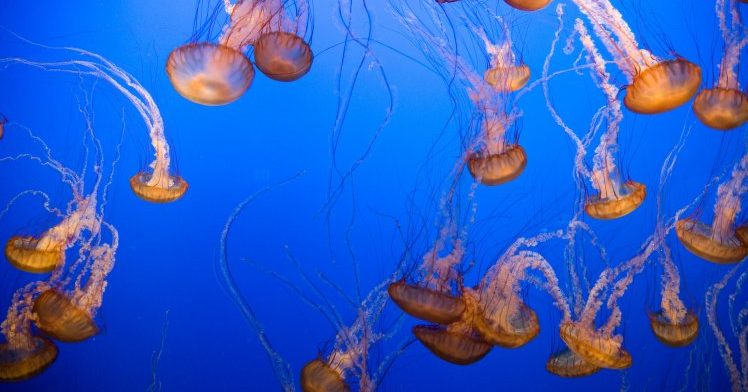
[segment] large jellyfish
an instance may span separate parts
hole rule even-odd
[[[184,195],[188,187],[188,183],[180,176],[172,173],[170,149],[165,137],[163,119],[158,107],[149,92],[130,74],[100,55],[77,48],[54,48],[31,43],[36,46],[48,49],[57,49],[69,54],[79,55],[82,59],[74,59],[62,61],[50,62],[33,61],[21,58],[0,58],[0,64],[17,63],[39,68],[43,70],[67,73],[85,76],[91,76],[106,82],[118,91],[131,103],[141,116],[148,130],[152,145],[155,151],[154,159],[149,165],[149,169],[138,172],[130,178],[130,185],[133,192],[139,197],[145,200],[156,203],[166,203],[176,201]]]
[[[198,34],[187,44],[176,48],[170,55],[167,61],[166,70],[174,88],[184,97],[194,102],[206,105],[223,105],[236,101],[250,86],[254,77],[253,65],[244,53],[249,46],[253,47],[255,62],[258,68],[271,79],[282,81],[297,80],[309,71],[312,61],[312,51],[304,38],[308,25],[309,9],[306,1],[284,3],[278,0],[240,0],[233,5],[229,0],[223,0],[223,8],[228,19],[217,42],[198,42]],[[215,22],[211,19],[208,24]]]
[[[748,152],[733,167],[730,178],[718,186],[714,211],[714,217],[711,225],[702,222],[694,218],[687,218],[678,221],[676,225],[677,236],[685,248],[694,254],[713,263],[724,264],[736,263],[744,259],[748,254],[748,246],[737,237],[735,221],[737,215],[741,209],[741,199],[746,191],[746,175],[748,175]]]
[[[678,347],[687,346],[697,338],[699,329],[699,321],[695,312],[686,308],[679,295],[680,291],[680,275],[671,257],[670,249],[663,243],[661,256],[663,269],[661,302],[660,310],[649,314],[650,325],[653,332],[660,342],[669,346]]]
[[[645,114],[655,114],[671,110],[687,102],[698,90],[701,80],[701,71],[698,66],[681,57],[670,60],[662,60],[646,49],[641,49],[632,31],[618,10],[607,0],[573,0],[590,21],[597,36],[603,43],[629,81],[624,100],[625,107],[634,112]]]
[[[720,28],[725,45],[722,60],[719,66],[719,77],[716,84],[713,88],[702,90],[696,97],[693,104],[694,112],[701,122],[714,129],[721,130],[728,130],[736,128],[748,121],[748,96],[741,90],[738,77],[738,72],[741,53],[748,43],[748,34],[746,34],[746,26],[743,25],[738,7],[738,0],[716,0],[715,6]]]

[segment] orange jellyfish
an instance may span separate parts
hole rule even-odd
[[[503,19],[497,16],[498,22],[504,30],[504,41],[501,43],[495,43],[490,40],[482,26],[471,26],[475,35],[482,40],[489,58],[489,68],[484,73],[484,80],[497,91],[502,92],[509,92],[516,91],[525,86],[530,77],[530,68],[526,64],[517,62],[513,47],[509,30]]]
[[[620,69],[626,76],[629,82],[624,100],[625,107],[634,112],[644,114],[656,114],[671,110],[687,102],[697,91],[701,82],[701,72],[700,67],[680,57],[670,60],[662,60],[645,49],[641,49],[633,33],[619,11],[613,7],[609,0],[574,0],[574,2],[592,23],[595,34],[602,41]]]
[[[715,2],[715,6],[720,28],[725,45],[723,56],[719,69],[719,78],[714,88],[702,90],[696,97],[693,104],[693,111],[702,123],[714,129],[721,130],[729,130],[737,128],[748,121],[748,96],[739,88],[738,71],[741,53],[748,43],[748,35],[739,15],[738,4],[737,0],[719,0]]]
[[[630,367],[632,363],[631,355],[627,351],[622,348],[622,337],[615,335],[609,335],[603,332],[597,330],[591,326],[567,321],[562,323],[561,328],[561,338],[569,347],[575,353],[592,365],[603,368],[614,369],[624,369]]]
[[[457,322],[446,327],[439,325],[431,325],[427,326],[423,325],[415,326],[412,331],[418,340],[430,351],[438,357],[453,364],[466,365],[474,363],[486,356],[493,346],[477,335],[468,324],[461,322]]]
[[[40,294],[34,302],[32,310],[35,316],[35,325],[45,334],[61,342],[79,342],[87,339],[97,333],[98,329],[88,312],[75,304],[68,296],[55,289],[49,289]]]
[[[669,346],[676,347],[687,346],[696,339],[699,329],[698,316],[691,310],[687,310],[679,296],[680,288],[680,275],[672,260],[669,248],[663,242],[662,249],[663,278],[662,287],[661,310],[649,313],[649,318],[651,329],[660,342]]]
[[[507,4],[514,8],[525,11],[536,11],[541,9],[547,6],[552,0],[504,0]]]
[[[441,324],[448,324],[459,320],[465,309],[465,305],[460,297],[453,294],[455,284],[459,278],[456,268],[462,260],[464,250],[460,240],[456,240],[453,248],[447,256],[440,257],[439,252],[444,245],[444,238],[438,240],[432,249],[424,255],[423,261],[419,267],[419,277],[413,285],[402,280],[388,285],[388,293],[391,299],[405,312],[420,319]]]
[[[301,389],[305,392],[346,392],[350,390],[341,375],[330,367],[327,363],[320,359],[316,359],[304,365],[301,375]]]
[[[546,370],[553,374],[561,377],[572,378],[589,376],[599,371],[600,368],[588,362],[572,351],[568,349],[564,349],[552,355],[546,363]]]
[[[717,192],[717,200],[714,207],[714,217],[711,225],[699,221],[693,218],[680,219],[676,224],[676,233],[683,246],[692,253],[708,261],[719,264],[729,264],[741,261],[748,255],[748,247],[736,235],[735,219],[741,208],[741,198],[746,190],[745,178],[748,173],[748,154],[745,154],[733,168],[730,179],[724,183],[719,185]]]
[[[54,62],[40,62],[19,58],[0,58],[0,63],[14,63],[26,65],[49,71],[68,73],[81,76],[92,76],[106,82],[119,92],[131,103],[141,116],[148,130],[151,144],[155,151],[154,160],[149,164],[149,168],[139,172],[130,178],[130,185],[133,192],[142,199],[157,203],[166,203],[176,201],[184,195],[188,187],[188,183],[180,176],[171,172],[171,162],[170,149],[164,133],[164,123],[159,109],[149,92],[130,74],[100,55],[78,48],[66,47],[61,49],[81,56],[85,59]]]

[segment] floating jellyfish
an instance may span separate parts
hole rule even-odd
[[[346,392],[350,390],[342,376],[322,360],[316,359],[304,365],[301,375],[301,389],[305,392]]]
[[[438,254],[444,244],[444,238],[438,240],[432,249],[424,255],[423,261],[419,267],[419,277],[414,284],[408,283],[403,280],[390,284],[388,290],[390,298],[405,312],[417,318],[439,324],[448,324],[459,320],[465,308],[462,298],[454,295],[454,285],[458,282],[459,276],[456,269],[462,260],[464,251],[460,240],[456,240],[453,248],[450,253],[442,257]],[[442,235],[447,234],[443,230]]]
[[[171,172],[171,164],[170,149],[164,134],[164,124],[158,107],[148,91],[131,75],[100,55],[77,48],[52,48],[37,44],[32,45],[50,49],[60,49],[68,53],[80,55],[83,59],[77,59],[55,62],[40,62],[19,58],[0,58],[0,64],[16,63],[39,68],[43,70],[67,73],[84,76],[91,76],[107,82],[124,96],[134,107],[142,117],[148,130],[152,145],[155,151],[155,156],[148,169],[139,172],[130,178],[130,185],[133,192],[142,199],[156,203],[166,203],[179,200],[185,193],[189,185],[182,177]]]
[[[564,349],[552,355],[546,363],[546,370],[555,375],[562,377],[572,378],[588,376],[594,374],[600,370],[600,368],[588,362],[572,351],[568,349]]]
[[[98,329],[90,315],[86,310],[76,306],[68,296],[54,289],[50,289],[41,293],[34,302],[32,310],[35,316],[35,325],[45,334],[61,342],[79,342],[87,339],[97,333]]]
[[[700,67],[681,57],[670,60],[662,60],[645,49],[641,49],[633,33],[618,10],[613,7],[609,0],[573,0],[590,21],[597,36],[603,43],[621,71],[625,74],[629,82],[624,100],[625,107],[634,112],[644,114],[656,114],[671,110],[687,102],[697,91],[701,82],[701,72]]]
[[[498,22],[502,27],[504,31],[504,41],[501,43],[495,43],[490,40],[482,26],[471,26],[475,35],[482,40],[485,47],[486,52],[489,56],[489,68],[484,73],[484,80],[498,92],[510,92],[519,90],[525,86],[530,77],[530,68],[526,64],[517,62],[513,49],[513,45],[508,27],[500,17]]]
[[[492,348],[492,345],[481,338],[468,324],[461,322],[457,322],[446,327],[439,325],[423,325],[415,326],[412,331],[418,340],[430,351],[438,357],[453,364],[462,365],[468,365],[476,362],[480,360],[488,354]]]
[[[748,36],[745,32],[746,27],[742,23],[739,12],[737,0],[719,0],[714,3],[722,36],[725,43],[724,53],[719,68],[719,78],[714,88],[702,90],[696,97],[693,104],[694,112],[701,122],[714,129],[721,130],[730,130],[738,127],[748,121],[748,97],[740,88],[738,76],[738,71],[741,53],[748,43]]]
[[[6,382],[11,381],[20,381],[29,379],[41,373],[49,367],[55,360],[58,354],[58,350],[54,343],[43,337],[31,335],[23,339],[23,343],[13,346],[9,343],[0,344],[0,381]]]
[[[698,335],[699,327],[698,316],[691,310],[687,310],[679,296],[680,288],[680,276],[675,265],[672,260],[669,248],[663,242],[662,249],[662,262],[664,270],[662,288],[661,310],[648,314],[651,328],[656,337],[664,344],[674,347],[685,347],[695,340]]]
[[[608,335],[593,328],[576,323],[570,322],[564,322],[561,326],[561,338],[569,347],[575,353],[591,364],[598,367],[612,369],[624,369],[630,367],[632,363],[631,355],[627,351],[622,348],[622,338],[617,335]]]
[[[525,11],[536,11],[541,9],[547,6],[552,0],[504,0],[506,3],[514,8]]]
[[[734,166],[729,180],[719,186],[717,190],[717,200],[714,207],[714,218],[711,225],[699,221],[693,218],[680,219],[676,225],[676,233],[683,246],[692,253],[708,261],[719,264],[729,264],[741,261],[748,255],[748,247],[736,235],[735,219],[741,208],[741,197],[745,194],[746,188],[745,179],[748,172],[748,152]]]

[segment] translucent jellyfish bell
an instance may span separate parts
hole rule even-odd
[[[530,77],[530,68],[524,64],[516,65],[502,67],[490,68],[484,72],[484,80],[497,91],[504,92],[512,92],[520,89],[526,85]]]
[[[539,10],[543,8],[549,4],[552,0],[505,0],[506,3],[514,8],[525,11],[534,11]]]
[[[130,185],[133,192],[139,197],[144,200],[156,203],[167,203],[172,202],[182,197],[185,193],[188,187],[188,183],[180,176],[172,175],[168,175],[168,179],[161,181],[155,180],[152,174],[144,171],[140,171],[130,178]]]
[[[712,227],[698,221],[691,219],[684,219],[676,222],[676,233],[678,238],[685,248],[694,254],[706,260],[719,264],[729,264],[736,263],[744,259],[748,254],[748,249],[744,243],[735,235],[724,238],[717,238],[713,235],[713,231]]]
[[[587,199],[585,203],[585,210],[589,216],[598,219],[614,219],[622,217],[636,210],[642,203],[646,196],[646,185],[633,181],[629,181],[623,184],[621,193],[612,197],[603,197],[597,195]]]
[[[744,93],[736,89],[718,88],[706,89],[702,90],[696,97],[694,101],[693,108],[694,112],[702,123],[714,129],[721,130],[730,130],[738,127],[748,121],[748,96]]]
[[[50,289],[43,292],[34,302],[32,310],[36,317],[35,323],[38,328],[47,335],[62,342],[79,342],[87,339],[97,333],[98,329],[87,310],[81,308],[74,304],[68,296],[54,289]]]
[[[660,342],[671,347],[683,347],[688,345],[694,341],[698,335],[699,324],[697,315],[692,311],[688,311],[683,319],[679,322],[674,323],[665,316],[662,311],[657,312],[653,312],[649,314],[650,325],[653,332]]]
[[[612,369],[624,369],[630,367],[632,363],[632,359],[629,353],[622,348],[619,342],[612,337],[603,336],[585,326],[567,321],[561,324],[560,334],[562,339],[571,350],[588,362],[598,367]]]
[[[304,366],[301,373],[301,388],[303,392],[349,392],[349,388],[340,374],[323,361],[319,359],[315,359]]]
[[[49,243],[48,241],[44,242],[32,236],[14,236],[9,239],[5,247],[5,256],[11,265],[20,270],[31,273],[47,273],[52,271],[64,261],[64,248],[62,244]]]
[[[172,84],[177,92],[188,100],[205,105],[224,105],[232,102],[239,98],[250,86],[254,77],[254,70],[252,64],[243,53],[227,46],[208,43],[194,43],[181,46],[172,51],[167,61],[166,70]]]
[[[520,304],[517,312],[502,312],[501,315],[504,319],[499,322],[488,319],[480,312],[476,312],[474,319],[474,326],[476,330],[486,342],[506,348],[515,348],[523,346],[537,336],[540,330],[539,322],[536,313],[524,304]]]
[[[310,47],[302,38],[295,34],[286,32],[276,31],[262,34],[254,46],[254,59],[257,66],[265,75],[274,80],[287,82],[296,80],[302,77],[310,70],[313,58],[313,55]]]
[[[572,378],[583,377],[594,374],[600,370],[600,368],[586,361],[569,349],[565,349],[552,355],[548,360],[546,364],[546,370],[553,374],[561,377]]]
[[[462,365],[467,365],[478,361],[487,355],[493,346],[473,333],[464,331],[451,330],[446,327],[437,325],[426,326],[420,325],[413,328],[413,333],[416,337],[427,349],[440,358],[451,363]]]
[[[700,67],[684,59],[680,58],[675,60],[663,61],[645,69],[640,73],[634,76],[632,83],[627,87],[624,103],[627,108],[634,112],[644,114],[656,114],[671,110],[685,103],[697,92],[701,82],[701,72]]]
[[[527,164],[527,157],[523,148],[518,145],[509,145],[503,152],[496,154],[489,154],[482,152],[478,152],[471,155],[468,161],[468,168],[472,176],[482,184],[490,186],[503,184],[517,178],[524,170]]]
[[[56,346],[53,342],[46,338],[38,336],[30,336],[23,342],[21,347],[14,347],[9,343],[0,344],[0,381],[20,381],[29,379],[41,373],[49,367],[55,360],[58,354],[58,350]]]
[[[389,285],[388,290],[391,299],[405,312],[416,318],[435,323],[444,324],[448,324],[458,321],[465,310],[465,305],[461,298],[427,288],[408,284],[403,281],[399,281]]]

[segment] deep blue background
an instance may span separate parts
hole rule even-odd
[[[395,92],[395,113],[331,214],[329,239],[324,214],[318,214],[326,198],[331,158],[330,137],[336,111],[341,46],[342,37],[331,0],[314,1],[315,32],[311,47],[319,54],[309,75],[289,85],[271,81],[258,72],[251,88],[239,101],[224,107],[203,107],[184,100],[171,87],[163,69],[167,54],[192,34],[195,1],[138,1],[109,2],[76,0],[69,2],[4,2],[0,6],[0,26],[43,44],[75,46],[99,53],[135,75],[158,102],[181,174],[191,183],[183,200],[167,205],[151,205],[135,198],[126,180],[145,163],[150,153],[146,131],[133,108],[108,86],[99,82],[93,93],[96,128],[111,161],[124,107],[127,130],[106,214],[121,234],[121,245],[98,320],[104,332],[83,344],[61,344],[59,360],[44,374],[25,383],[0,386],[11,391],[34,390],[121,391],[145,390],[152,381],[152,354],[160,345],[165,314],[169,310],[166,343],[156,373],[165,390],[276,390],[278,385],[256,338],[218,282],[215,267],[220,232],[234,205],[263,185],[306,169],[304,177],[259,199],[239,218],[230,238],[229,260],[241,287],[278,351],[290,362],[294,372],[330,345],[335,332],[318,313],[247,259],[290,278],[303,287],[297,271],[289,265],[283,249],[286,244],[314,279],[319,269],[353,296],[355,289],[351,259],[345,241],[345,229],[354,216],[350,247],[359,265],[363,293],[392,272],[405,247],[417,260],[436,233],[434,210],[459,151],[456,122],[447,122],[452,108],[440,77],[380,44],[373,47]],[[704,328],[694,350],[664,348],[650,332],[645,314],[659,303],[659,269],[648,268],[623,299],[625,343],[635,360],[629,372],[604,371],[577,381],[556,378],[543,370],[546,359],[559,345],[557,325],[560,316],[544,293],[529,288],[526,299],[540,314],[542,333],[525,347],[514,350],[495,349],[486,359],[467,368],[440,361],[415,343],[395,363],[381,387],[385,390],[616,390],[624,382],[634,390],[692,388],[696,378],[705,378],[715,390],[728,388],[725,370],[716,352],[711,331]],[[471,230],[471,256],[477,264],[465,279],[471,285],[519,232],[528,235],[564,227],[570,216],[575,191],[571,176],[573,146],[549,116],[539,88],[519,101],[524,113],[520,141],[530,156],[526,172],[511,184],[477,191],[478,218]],[[693,199],[712,176],[722,173],[742,153],[745,128],[724,134],[700,126],[687,106],[666,114],[646,118],[626,111],[621,133],[621,164],[633,179],[647,184],[651,195],[637,212],[614,222],[592,222],[614,263],[631,256],[652,231],[655,218],[655,194],[661,164],[685,127],[694,126],[663,199],[668,214]],[[74,97],[82,97],[80,81],[72,76],[13,66],[0,70],[0,111],[13,121],[28,126],[48,142],[59,159],[77,170],[80,166],[82,122]],[[702,65],[706,84],[714,80],[720,43],[712,3],[698,0],[649,4],[616,0],[641,39],[658,54],[666,55],[669,48]],[[375,68],[365,66],[359,76],[336,158],[346,168],[362,153],[385,115],[388,98]],[[551,92],[557,109],[579,134],[588,127],[591,115],[605,101],[587,76],[571,73],[551,81]],[[517,47],[537,78],[556,26],[553,6],[532,14],[513,13],[503,4],[499,7],[512,22]],[[4,163],[0,175],[0,204],[27,187],[46,190],[59,207],[70,197],[53,172],[30,163]],[[728,269],[697,260],[670,237],[669,243],[682,273],[686,303],[703,313],[704,292]],[[40,208],[38,199],[25,199],[0,221],[0,239],[22,231],[39,232],[56,221]],[[422,54],[409,43],[383,3],[371,3],[376,39],[419,59]],[[62,58],[1,33],[0,57]],[[12,292],[30,278],[3,263],[0,267],[1,304],[4,309]],[[9,130],[0,144],[0,157],[31,149],[28,137]],[[402,243],[393,216],[408,230],[426,230],[426,237]],[[352,51],[341,74],[347,90],[360,51]],[[560,276],[565,276],[559,245],[546,254]],[[349,320],[356,315],[332,290],[324,291]],[[568,67],[575,58],[557,52],[553,69]],[[704,218],[710,220],[714,191],[703,202]],[[408,317],[395,341],[401,341],[415,321]],[[594,278],[603,266],[591,256],[587,261]],[[382,323],[389,326],[399,312],[388,308]],[[566,36],[577,10],[569,3]],[[689,353],[696,362],[686,385]],[[373,354],[384,356],[392,345],[386,344]]]

